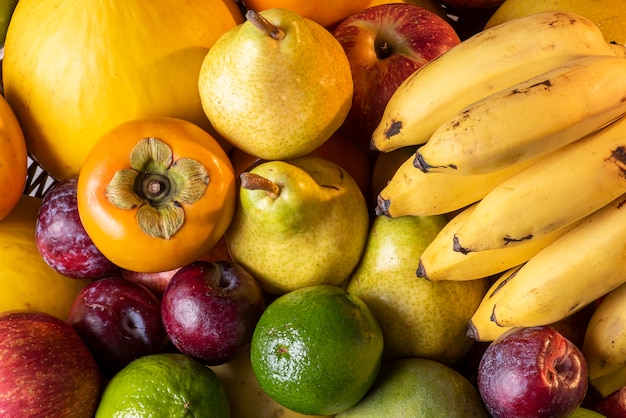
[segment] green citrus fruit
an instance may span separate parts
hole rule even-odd
[[[348,409],[362,398],[376,379],[381,363],[383,344],[382,332],[372,313],[362,300],[339,287],[328,285],[316,285],[298,289],[278,297],[266,308],[255,329],[251,344],[251,360],[253,371],[262,389],[272,398],[286,407],[299,413],[313,415],[332,415]]]
[[[343,413],[338,414],[336,418],[347,418],[412,417],[419,418],[434,417],[459,418],[482,417],[486,418],[490,416],[485,407],[476,387],[462,375],[450,367],[434,360],[414,357],[399,360],[385,364],[381,370],[379,377],[366,396],[357,404]]]
[[[191,416],[195,417],[226,418],[230,417],[229,403],[223,384],[212,370],[191,357],[177,353],[161,353],[138,358],[129,364],[115,375],[106,386],[96,413],[96,418],[115,417],[173,418]]]

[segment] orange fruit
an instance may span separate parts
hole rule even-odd
[[[372,313],[362,300],[339,287],[330,285],[316,285],[298,289],[277,298],[266,309],[257,324],[251,343],[250,352],[252,368],[260,386],[270,397],[289,409],[307,415],[331,415],[344,411],[358,402],[366,393],[375,380],[381,365],[383,342],[382,332]]]
[[[244,0],[244,4],[248,9],[252,9],[258,12],[264,10],[272,8],[284,8],[292,10],[304,17],[315,21],[325,27],[332,27],[348,16],[359,11],[368,6],[371,0],[324,0],[320,1],[302,0]]]

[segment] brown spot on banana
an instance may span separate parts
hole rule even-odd
[[[611,152],[611,156],[607,160],[614,163],[620,171],[622,177],[626,178],[626,146],[620,146]]]
[[[400,134],[401,131],[403,126],[403,122],[398,120],[393,120],[389,127],[384,131],[385,139],[389,139],[394,136]]]

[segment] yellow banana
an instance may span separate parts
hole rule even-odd
[[[501,288],[500,299],[495,303],[491,319],[501,326],[520,327],[546,325],[559,321],[576,312],[626,282],[626,201],[626,194],[592,214],[577,226],[533,257]]]
[[[504,327],[500,326],[491,320],[491,316],[495,303],[499,300],[501,287],[518,271],[521,266],[515,266],[502,274],[497,278],[485,295],[468,323],[468,329],[467,333],[468,337],[480,342],[489,342],[494,340],[504,333],[514,327]]]
[[[587,326],[582,349],[588,364],[589,378],[594,379],[611,374],[626,367],[626,283],[608,293],[595,310]],[[622,386],[626,385],[625,379]]]
[[[587,137],[555,151],[532,166],[498,185],[480,201],[470,217],[457,231],[454,238],[454,250],[465,253],[513,246],[536,239],[582,218],[611,202],[626,191],[626,118],[622,118]]]
[[[458,210],[476,202],[482,198],[497,185],[534,164],[540,158],[530,159],[495,172],[481,175],[473,175],[463,176],[447,173],[425,173],[413,166],[414,153],[398,169],[391,179],[378,195],[377,200],[376,214],[394,218],[407,215],[420,216],[443,214]]]
[[[448,223],[425,249],[420,257],[416,275],[434,282],[444,280],[461,281],[472,280],[497,274],[527,261],[535,255],[569,231],[575,227],[576,222],[535,239],[523,242],[519,245],[464,254],[453,250],[453,237],[458,228],[468,220],[478,204],[474,204],[460,212],[452,219]]]
[[[550,152],[575,141],[595,131],[626,113],[626,58],[604,55],[579,58],[486,97],[463,109],[439,127],[425,144],[417,149],[414,165],[425,172],[449,172],[461,174],[481,174],[499,170],[523,160]]]
[[[626,367],[607,375],[589,380],[589,384],[595,388],[599,392],[602,397],[605,397],[616,391],[626,385]]]
[[[576,58],[591,55],[615,55],[624,56],[625,47],[607,43],[598,27],[587,18],[567,12],[549,11],[519,18],[485,30],[464,41],[436,59],[430,62],[405,80],[394,93],[388,103],[379,125],[372,136],[372,146],[380,151],[387,152],[401,147],[425,143],[435,130],[458,111],[477,100]]]

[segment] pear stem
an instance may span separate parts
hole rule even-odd
[[[248,172],[244,172],[240,174],[241,187],[247,190],[260,190],[265,191],[270,198],[275,199],[279,197],[281,190],[279,185],[266,178],[254,173]]]
[[[248,10],[245,15],[246,19],[251,22],[254,26],[263,31],[275,40],[280,40],[284,38],[285,34],[283,30],[279,27],[275,25],[270,22],[259,13],[253,10]]]

